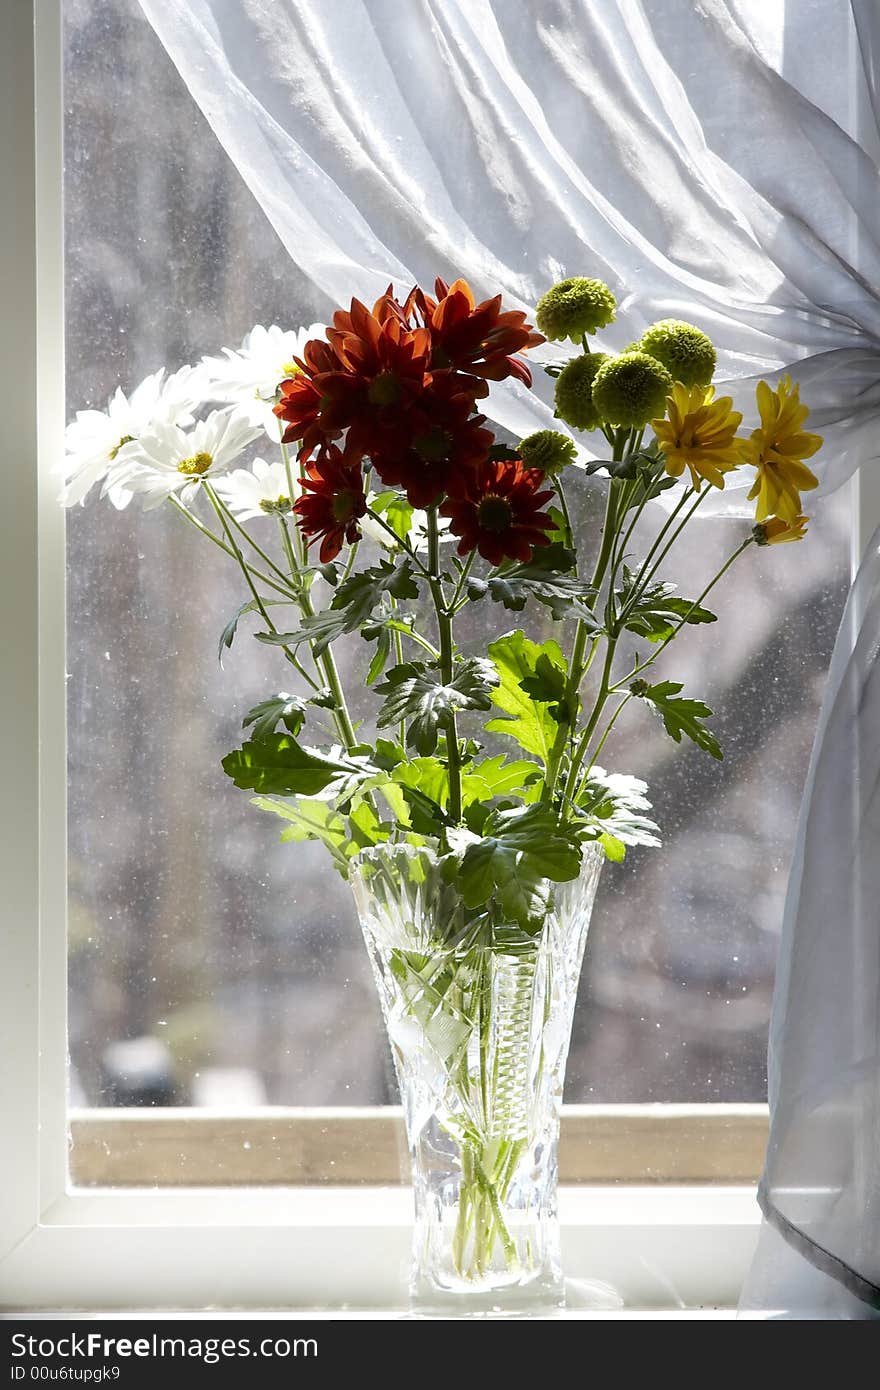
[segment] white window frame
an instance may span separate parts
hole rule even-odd
[[[0,877],[4,899],[0,1004],[0,1111],[6,1122],[0,1150],[0,1307],[359,1307],[365,1310],[403,1305],[412,1198],[382,1170],[373,1185],[307,1186],[308,1176],[286,1167],[281,1180],[294,1186],[68,1188],[66,991],[64,521],[51,468],[63,450],[63,370],[61,0],[7,0],[0,8],[0,185],[5,203],[0,275],[4,322],[0,346],[0,438],[4,488],[0,520],[0,592],[6,597],[0,682],[0,739],[7,811],[0,841]],[[734,1306],[760,1224],[752,1180],[766,1116],[763,1107],[580,1107],[565,1118],[567,1132],[600,1158],[579,1160],[580,1187],[563,1186],[560,1197],[567,1271],[572,1281],[601,1278],[616,1288],[632,1308]],[[716,1156],[699,1165],[663,1160],[658,1174],[644,1154],[661,1141],[671,1154],[695,1125]],[[856,539],[860,548],[880,517],[880,483],[858,484]],[[746,1146],[720,1186],[716,1155],[734,1132]],[[81,1115],[82,1139],[125,1121],[126,1116]],[[637,1144],[637,1131],[648,1147],[618,1175],[612,1157]],[[271,1118],[293,1129],[308,1122],[289,1111]],[[89,1179],[107,1183],[109,1169],[96,1165]],[[244,1119],[224,1118],[226,1139]]]

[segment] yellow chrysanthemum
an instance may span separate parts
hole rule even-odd
[[[722,490],[725,484],[724,474],[737,467],[741,457],[741,441],[736,440],[736,432],[742,420],[741,413],[732,409],[732,397],[714,398],[714,389],[710,386],[687,387],[677,381],[667,401],[667,417],[651,421],[654,432],[665,457],[666,471],[673,477],[681,477],[685,467],[689,468],[694,488],[699,490],[704,479]]]
[[[741,444],[743,460],[756,468],[757,476],[748,497],[757,500],[756,521],[761,522],[773,515],[793,524],[802,513],[801,493],[818,487],[818,479],[802,461],[817,452],[823,442],[821,436],[803,431],[802,427],[809,413],[809,408],[800,402],[798,384],[793,386],[790,377],[785,376],[774,391],[765,380],[758,383],[755,394],[762,424]]]
[[[753,529],[754,538],[759,545],[767,545],[780,544],[798,541],[804,538],[809,518],[800,514],[791,522],[775,516],[757,523]]]

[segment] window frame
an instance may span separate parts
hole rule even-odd
[[[411,1198],[382,1168],[374,1185],[311,1185],[289,1163],[282,1174],[286,1186],[149,1188],[150,1168],[134,1176],[144,1186],[68,1188],[66,991],[64,521],[52,465],[64,451],[61,0],[11,0],[0,12],[0,178],[10,210],[0,253],[0,293],[6,309],[6,331],[0,344],[0,435],[8,473],[0,522],[0,583],[16,600],[6,613],[6,649],[16,656],[0,668],[0,732],[8,797],[16,797],[0,841],[0,874],[5,890],[4,969],[0,978],[0,1110],[7,1118],[7,1140],[0,1148],[0,1307],[291,1306],[386,1308],[404,1304]],[[765,1107],[567,1107],[564,1144],[580,1135],[581,1158],[569,1169],[584,1185],[562,1187],[560,1202],[568,1273],[572,1279],[601,1278],[616,1287],[630,1307],[734,1306],[760,1224],[752,1182],[766,1122]],[[880,483],[861,479],[856,488],[854,545],[860,550],[880,519]],[[273,1111],[268,1123],[331,1132],[322,1150],[326,1167],[334,1123],[352,1122],[350,1113]],[[680,1147],[696,1125],[713,1157],[693,1161],[693,1141],[677,1169],[657,1156],[671,1133]],[[132,1113],[92,1114],[75,1117],[75,1142],[94,1141],[104,1127],[132,1122]],[[154,1112],[137,1120],[153,1144],[175,1114]],[[208,1136],[213,1122],[228,1138],[235,1116],[191,1119]],[[614,1152],[629,1156],[629,1176],[612,1184]],[[197,1183],[212,1181],[205,1165],[192,1170]],[[724,1152],[739,1157],[724,1181]],[[106,1184],[108,1169],[92,1170]]]

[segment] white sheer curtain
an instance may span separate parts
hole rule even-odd
[[[836,487],[862,458],[880,457],[875,421],[880,411],[880,184],[875,164],[816,98],[829,71],[867,106],[871,90],[862,62],[853,62],[854,25],[847,0],[788,0],[801,51],[791,82],[781,77],[784,0],[510,0],[140,0],[203,112],[273,224],[290,255],[327,295],[328,305],[376,295],[388,285],[463,273],[481,293],[502,290],[513,305],[529,309],[549,283],[567,274],[596,274],[610,281],[623,306],[610,342],[621,348],[658,315],[693,317],[716,338],[724,376],[737,379],[797,364],[815,426],[828,436],[821,472],[823,489]],[[538,372],[535,395],[512,383],[494,395],[496,419],[516,435],[548,422],[552,383]],[[856,0],[864,27],[877,20],[873,0]],[[729,511],[743,502],[731,489],[719,503]]]
[[[878,10],[875,0],[557,0],[140,0],[184,80],[293,258],[333,304],[444,275],[464,274],[479,292],[503,291],[510,303],[529,310],[549,283],[568,274],[598,275],[610,281],[622,306],[608,341],[621,348],[660,315],[687,316],[710,332],[719,348],[721,370],[748,403],[751,378],[794,366],[826,442],[819,468],[825,492],[839,485],[859,462],[880,467],[880,176],[876,165]],[[769,1219],[748,1294],[749,1307],[820,1316],[867,1316],[880,1279],[877,902],[874,793],[880,768],[880,699],[874,674],[880,563],[876,544],[859,599],[871,616],[848,663],[863,614],[852,605],[841,635],[790,894],[773,1027],[773,1141],[761,1199]],[[510,382],[493,394],[495,420],[519,435],[550,421],[550,383],[539,371],[534,394]],[[724,510],[744,510],[742,493],[730,488],[717,499]]]

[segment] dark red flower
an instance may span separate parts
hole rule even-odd
[[[526,315],[518,310],[503,311],[501,294],[476,305],[470,286],[461,278],[449,286],[439,278],[435,284],[435,300],[416,287],[406,302],[415,308],[431,335],[433,369],[452,367],[492,381],[514,376],[530,387],[531,375],[528,365],[513,355],[546,341],[526,320]]]
[[[366,500],[360,460],[352,457],[331,443],[313,460],[308,463],[302,483],[303,492],[294,505],[300,528],[305,536],[311,539],[321,536],[320,561],[326,563],[338,555],[344,542],[353,543],[361,536],[358,521],[366,512]]]
[[[298,371],[280,384],[280,398],[273,408],[275,414],[287,424],[282,437],[284,443],[298,442],[306,451],[312,451],[340,433],[345,424],[338,424],[326,411],[323,391],[319,383],[329,375],[340,372],[340,365],[330,345],[318,338],[306,342],[302,357],[293,359]]]
[[[436,501],[440,494],[461,492],[475,469],[483,463],[494,440],[493,432],[485,427],[485,416],[473,414],[473,398],[459,390],[457,375],[449,373],[438,373],[406,416],[399,420],[394,431],[374,438],[369,451],[375,469],[383,484],[403,488],[412,506],[423,508]]]
[[[450,498],[440,509],[441,514],[449,518],[451,531],[459,537],[458,553],[463,556],[476,549],[490,564],[498,566],[505,558],[526,562],[530,559],[534,547],[550,544],[546,532],[554,528],[553,520],[539,509],[553,496],[553,489],[540,490],[546,478],[539,470],[525,468],[520,460],[488,463],[476,472],[463,496]]]

